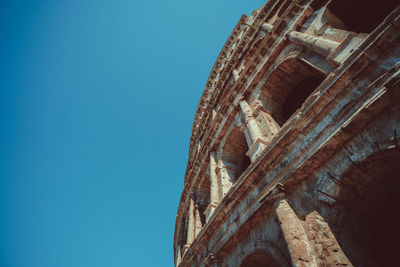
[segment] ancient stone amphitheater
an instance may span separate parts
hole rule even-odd
[[[399,203],[400,189],[400,70],[400,6],[398,1],[332,0],[271,0],[248,16],[243,15],[232,32],[213,66],[195,115],[183,191],[177,213],[174,241],[175,266],[400,266],[397,256],[400,237]]]

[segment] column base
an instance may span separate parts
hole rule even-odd
[[[210,203],[204,212],[204,213],[206,216],[206,223],[207,223],[210,217],[211,217],[215,210],[218,205],[218,203]]]
[[[246,153],[246,157],[247,155],[250,159],[253,163],[262,152],[267,145],[268,143],[265,141],[259,138],[252,144],[252,145]]]

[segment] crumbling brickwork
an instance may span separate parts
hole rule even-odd
[[[270,0],[249,16],[243,15],[226,42],[210,73],[194,119],[184,186],[177,214],[174,241],[175,266],[231,266],[235,267],[270,266],[397,266],[396,242],[400,237],[399,223],[392,213],[399,208],[397,197],[400,193],[400,82],[400,6],[397,1],[293,0]]]

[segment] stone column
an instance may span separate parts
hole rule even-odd
[[[246,129],[245,134],[247,138],[245,139],[248,141],[249,151],[245,155],[249,156],[252,162],[259,156],[267,144],[264,138],[260,128],[257,122],[253,116],[253,113],[247,101],[243,100],[239,102],[239,103],[244,119],[246,123]]]
[[[332,53],[340,44],[339,42],[332,41],[324,38],[312,36],[307,34],[295,31],[292,31],[289,36],[289,40],[294,43],[308,48],[309,49],[325,57]]]
[[[210,177],[210,203],[206,211],[206,221],[208,221],[209,217],[213,214],[219,202],[219,185],[217,173],[217,159],[216,152],[211,152],[210,155],[209,169]]]
[[[221,199],[222,200],[227,193],[229,191],[233,184],[233,181],[232,181],[230,176],[229,176],[227,168],[224,164],[222,158],[222,152],[219,152],[218,155],[218,161],[217,161],[219,172],[219,199]]]
[[[187,235],[187,239],[186,246],[190,246],[194,239],[194,235],[195,233],[194,229],[195,225],[194,210],[194,202],[193,195],[190,199],[190,204],[188,214],[188,220]]]
[[[292,263],[293,267],[316,267],[318,266],[315,258],[313,254],[313,251],[307,237],[307,235],[300,220],[292,209],[289,205],[286,200],[281,200],[278,205],[276,211],[281,227],[285,240],[289,250]]]
[[[239,103],[243,116],[247,125],[247,127],[252,143],[254,143],[257,139],[262,138],[262,133],[257,123],[252,114],[252,112],[251,108],[247,102],[248,101],[243,100],[239,102]]]
[[[210,203],[212,203],[218,205],[219,201],[219,187],[217,173],[217,165],[216,154],[215,152],[211,152],[210,155],[210,162],[209,166],[210,176]]]
[[[195,222],[194,237],[197,237],[198,233],[201,231],[202,227],[201,219],[200,217],[199,208],[197,204],[195,206]]]
[[[255,100],[256,104],[255,110],[254,114],[259,114],[254,116],[261,116],[262,121],[260,126],[264,134],[264,139],[268,144],[274,136],[280,131],[280,127],[279,125],[271,115],[270,111],[264,108],[260,100]]]

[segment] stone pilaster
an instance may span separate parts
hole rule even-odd
[[[264,108],[262,104],[259,100],[255,100],[255,107],[254,116],[257,116],[261,118],[261,131],[263,132],[264,136],[263,135],[264,139],[268,144],[276,134],[280,131],[280,127],[279,125],[271,115],[270,111]]]
[[[209,169],[210,177],[210,202],[209,206],[206,211],[206,222],[213,213],[219,202],[219,185],[217,171],[218,171],[217,164],[217,159],[216,152],[211,152],[210,155]]]
[[[210,176],[210,203],[218,204],[219,202],[219,192],[218,194],[219,188],[217,172],[217,165],[216,154],[215,152],[211,152],[210,155],[210,162],[209,166]]]
[[[219,175],[219,199],[221,199],[222,201],[223,198],[232,186],[233,182],[230,177],[228,173],[227,167],[226,167],[221,159],[221,155],[219,155],[218,163]]]
[[[190,202],[188,214],[188,218],[187,235],[187,240],[186,245],[189,246],[190,246],[194,239],[195,229],[194,230],[195,226],[194,209],[194,202],[193,195],[190,200]]]
[[[278,205],[276,211],[281,227],[285,240],[289,250],[292,263],[293,267],[316,267],[318,266],[311,247],[307,237],[307,235],[300,220],[292,209],[289,205],[286,200],[281,200]]]
[[[262,151],[266,146],[266,141],[265,141],[261,130],[257,122],[253,116],[252,110],[247,101],[243,100],[239,102],[239,103],[246,125],[245,135],[247,135],[246,141],[250,139],[251,143],[248,143],[249,149],[246,155],[249,156],[252,163],[260,155]]]
[[[241,110],[249,132],[252,143],[254,143],[257,139],[262,138],[262,133],[256,121],[253,116],[251,108],[247,102],[248,101],[242,100],[239,103]]]
[[[198,205],[195,205],[194,216],[195,214],[195,224],[194,233],[194,237],[197,237],[198,233],[200,232],[202,228],[202,224],[200,216],[199,209]]]

